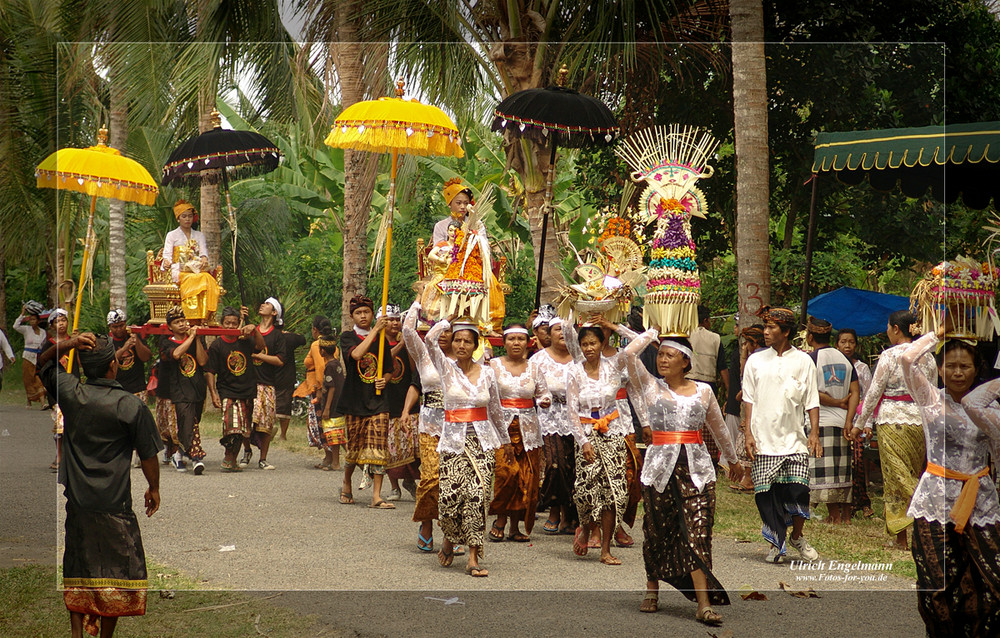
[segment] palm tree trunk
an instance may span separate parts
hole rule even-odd
[[[736,194],[737,262],[740,323],[744,326],[749,325],[762,306],[769,304],[770,290],[768,223],[769,178],[767,100],[762,0],[732,0],[729,4],[731,22],[736,165],[737,177]]]
[[[6,255],[4,247],[3,229],[0,227],[0,329],[7,331],[6,311],[7,307],[6,280]]]
[[[125,202],[111,198],[109,206],[109,235],[110,309],[127,309],[125,213]],[[109,76],[110,92],[110,113],[109,146],[122,151],[128,134],[127,106],[122,98],[121,89],[116,84],[116,65],[112,63]]]
[[[212,267],[220,263],[221,223],[220,209],[221,205],[221,199],[218,184],[209,182],[217,179],[218,175],[209,175],[218,171],[204,171],[200,191],[200,230],[204,233],[209,257],[209,262]],[[199,92],[199,132],[203,133],[212,130],[211,113],[215,105],[216,96],[214,87],[216,83],[214,79]]]

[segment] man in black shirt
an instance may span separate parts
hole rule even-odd
[[[284,363],[277,372],[275,389],[276,397],[276,415],[280,426],[279,439],[285,440],[291,416],[292,397],[296,382],[296,367],[295,350],[306,344],[306,338],[294,332],[283,332],[283,336],[285,347]]]
[[[275,470],[274,466],[267,462],[267,456],[276,421],[276,394],[277,374],[285,361],[284,333],[281,328],[282,322],[282,307],[276,298],[270,296],[259,308],[260,321],[257,328],[265,343],[265,348],[260,352],[255,352],[252,356],[253,364],[256,368],[257,388],[253,409],[253,430],[250,437],[249,443],[258,447],[260,452],[258,467],[263,470]],[[245,444],[243,457],[240,461],[240,466],[245,467],[249,465],[252,455],[251,449]]]
[[[154,420],[145,404],[125,390],[115,381],[118,366],[112,341],[86,333],[61,341],[39,356],[39,377],[51,397],[56,397],[64,415],[63,458],[59,475],[66,499],[65,548],[63,559],[64,602],[70,613],[72,636],[81,637],[85,628],[95,636],[99,627],[102,636],[112,636],[119,616],[145,614],[147,579],[145,558],[137,519],[131,505],[130,462],[133,450],[138,452],[148,487],[144,498],[147,517],[156,512],[160,503],[157,454],[162,445]],[[75,347],[88,383],[82,385],[78,378],[61,370],[54,361]]]
[[[388,303],[386,315],[387,320],[385,332],[387,354],[384,369],[388,374],[385,390],[389,419],[387,445],[387,459],[386,472],[390,480],[391,490],[387,500],[392,501],[401,499],[400,479],[405,488],[415,497],[416,491],[416,481],[420,475],[416,460],[418,441],[416,428],[410,427],[408,419],[405,424],[401,420],[413,373],[413,367],[401,336],[402,325],[399,305]]]
[[[220,468],[225,472],[237,472],[242,470],[236,459],[242,445],[249,439],[252,421],[253,401],[257,393],[256,367],[250,364],[253,354],[265,350],[264,340],[254,325],[248,324],[241,328],[242,334],[238,337],[221,336],[209,346],[206,373],[209,391],[214,406],[221,409],[223,414],[223,429],[220,444],[225,448],[225,457]],[[222,328],[235,329],[240,327],[241,313],[228,306],[222,311]]]
[[[206,455],[200,441],[200,421],[206,394],[206,383],[203,369],[209,360],[203,338],[197,335],[198,327],[190,325],[181,308],[177,305],[167,313],[168,326],[173,334],[161,336],[159,347],[161,359],[161,373],[169,379],[169,391],[177,422],[177,435],[181,449],[174,454],[175,467],[180,471],[185,470],[181,458],[181,450],[193,463],[194,474],[201,475],[205,468],[203,460]]]
[[[146,387],[147,383],[144,364],[151,359],[151,351],[144,341],[137,336],[129,334],[126,324],[126,316],[124,311],[120,309],[110,311],[107,317],[109,335],[116,350],[116,359],[118,363],[118,371],[116,379],[123,389],[137,396],[145,403],[147,399]]]

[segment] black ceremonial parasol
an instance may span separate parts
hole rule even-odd
[[[490,130],[521,138],[528,138],[543,145],[551,143],[551,150],[544,202],[541,245],[540,249],[536,287],[535,307],[539,306],[548,218],[552,195],[557,147],[607,146],[617,140],[620,134],[617,119],[606,105],[596,98],[581,94],[575,90],[564,88],[568,72],[564,64],[559,71],[558,85],[539,89],[527,89],[510,95],[497,106]]]
[[[238,230],[236,218],[231,202],[229,190],[228,171],[232,169],[240,173],[246,172],[260,174],[271,172],[277,168],[280,158],[280,151],[276,145],[264,136],[252,131],[242,131],[222,129],[220,113],[214,109],[211,114],[213,129],[187,140],[171,153],[163,169],[162,184],[167,185],[175,179],[196,178],[200,179],[205,171],[218,170],[224,189],[228,216],[232,231],[232,241],[233,267],[239,282],[241,300],[245,304],[242,272],[237,266],[237,255],[236,246]],[[210,180],[214,181],[214,175],[210,173]]]

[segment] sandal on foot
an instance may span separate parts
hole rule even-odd
[[[475,577],[488,577],[489,573],[486,569],[479,566],[466,566],[466,574]]]
[[[313,466],[315,467],[313,468],[325,471],[331,471],[332,467],[329,465],[323,463],[319,463]]]
[[[658,611],[658,592],[647,592],[639,608],[640,612],[649,613],[654,613]]]
[[[614,541],[617,547],[622,548],[629,548],[633,547],[635,543],[634,539],[625,532],[621,530],[614,535]]]
[[[588,546],[583,537],[586,533],[584,527],[578,527],[574,537],[573,548],[574,553],[579,556],[586,556],[588,552]]]
[[[559,525],[558,522],[553,521],[548,518],[542,528],[543,533],[550,535],[556,535],[560,533]]]
[[[466,554],[466,551],[462,545],[453,545],[453,554],[456,556],[462,556]]]
[[[507,540],[515,542],[524,543],[530,541],[530,536],[519,532],[512,534],[508,535]]]
[[[243,471],[243,469],[239,466],[238,462],[231,462],[223,461],[220,465],[221,471],[230,473]]]
[[[491,542],[502,542],[504,539],[504,526],[497,527],[496,522],[491,525],[491,528],[488,534],[488,540]]]
[[[395,505],[385,500],[378,501],[380,502],[370,504],[367,508],[376,509],[387,510],[392,509],[396,509]]]
[[[696,614],[696,619],[700,622],[707,625],[717,626],[722,624],[722,617],[710,607],[707,607],[702,610],[699,610]]]
[[[586,546],[590,549],[601,549],[601,540],[600,536],[595,537],[593,534],[590,534],[589,539]]]
[[[354,504],[353,493],[346,493],[341,490],[340,495],[340,504]]]
[[[418,536],[417,549],[424,552],[428,552],[428,553],[433,551],[433,536],[429,539],[423,537],[418,528]]]
[[[601,557],[600,562],[603,564],[611,566],[617,566],[622,565],[621,560],[611,555]]]
[[[451,566],[455,555],[454,551],[450,552],[446,552],[443,548],[437,554],[439,562],[441,566],[446,568]]]

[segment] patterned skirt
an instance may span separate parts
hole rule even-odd
[[[917,571],[918,609],[925,624],[928,636],[1000,636],[1000,527],[996,524],[984,527],[968,525],[962,534],[957,533],[952,522],[946,525],[917,518],[913,524],[912,553]]]
[[[925,442],[921,424],[901,424],[886,423],[878,425],[879,454],[883,477],[886,527],[888,533],[894,535],[904,530],[913,523],[913,519],[907,516],[906,512],[922,473],[925,461]]]
[[[623,522],[630,527],[634,526],[637,513],[638,503],[642,501],[642,487],[640,479],[642,471],[643,459],[636,446],[634,433],[625,437],[626,453],[626,477],[628,498],[623,516]]]
[[[809,458],[810,474],[810,498],[813,503],[850,503],[852,482],[852,442],[843,437],[843,426],[820,426],[819,432],[823,453],[821,458]]]
[[[643,556],[648,580],[655,581],[661,580],[680,590],[689,600],[697,602],[691,573],[700,569],[706,577],[710,604],[725,605],[731,603],[724,588],[712,573],[711,549],[715,507],[715,482],[707,483],[700,493],[691,481],[686,452],[682,449],[666,488],[662,493],[649,486],[642,486],[644,507],[643,532]]]
[[[322,434],[322,429],[314,401],[315,394],[308,395],[307,418],[307,439],[310,447],[325,449]]]
[[[244,440],[249,438],[252,425],[252,401],[248,399],[235,399],[227,398],[222,400],[222,411],[223,415],[222,432],[220,443],[230,454],[242,446]]]
[[[770,543],[779,549],[783,555],[786,551],[785,542],[788,528],[792,523],[793,516],[801,516],[807,520],[810,516],[809,464],[806,452],[788,455],[772,456],[759,454],[755,456],[751,469],[755,493],[755,501],[762,520],[762,536]]]
[[[276,420],[276,402],[274,386],[258,384],[256,396],[254,400],[252,417],[253,423],[253,431],[251,435],[251,443],[259,447],[273,432]]]
[[[480,547],[484,546],[486,523],[486,510],[493,491],[493,482],[495,459],[493,450],[483,451],[474,428],[468,427],[463,453],[457,454],[442,452],[439,458],[439,494],[438,517],[440,526],[446,537],[453,543]]]
[[[404,467],[413,463],[416,457],[416,450],[419,444],[417,434],[416,419],[411,419],[411,426],[405,433],[400,424],[400,418],[389,418],[387,441],[387,452],[388,456],[386,466],[387,470]],[[408,476],[399,478],[410,478]]]
[[[596,459],[590,463],[585,463],[580,448],[576,452],[576,475],[574,497],[580,524],[600,523],[603,511],[613,511],[616,526],[621,525],[627,502],[626,465],[626,449],[624,437],[619,435],[605,436],[592,431],[588,438],[596,454]]]
[[[36,401],[42,402],[45,397],[45,390],[40,380],[36,374],[36,365],[26,359],[22,359],[22,376],[23,382],[29,403]]]
[[[507,430],[512,444],[509,452],[507,447],[496,450],[495,457],[495,482],[494,497],[489,509],[490,514],[514,517],[525,522],[525,533],[530,534],[533,527],[539,492],[539,474],[542,449],[538,448],[531,450],[525,450],[520,429],[519,417],[515,416]]]
[[[417,522],[423,522],[438,518],[439,482],[439,456],[437,450],[439,437],[424,433],[419,433],[420,479],[417,489],[415,506],[412,521]]]
[[[864,459],[864,449],[865,441],[860,439],[852,442],[852,514],[871,507],[871,501],[868,491],[868,479]]]
[[[543,460],[544,466],[538,508],[545,509],[560,507],[574,508],[573,495],[576,469],[575,450],[575,442],[572,436],[553,434],[544,436],[543,441]],[[569,517],[574,520],[576,515],[571,512]]]
[[[161,438],[168,448],[168,452],[171,453],[179,447],[179,442],[176,415],[172,402],[169,399],[156,397],[155,416],[157,425]]]
[[[346,460],[347,464],[369,465],[369,473],[378,474],[384,473],[384,468],[388,460],[387,437],[389,418],[388,412],[371,416],[363,417],[349,415],[345,416],[347,437],[347,449]]]
[[[64,603],[69,611],[84,614],[84,626],[91,635],[98,635],[98,616],[116,617],[145,614],[147,579],[144,551],[136,515],[131,511],[115,514],[86,511],[67,502],[65,526],[66,531],[63,564]]]

